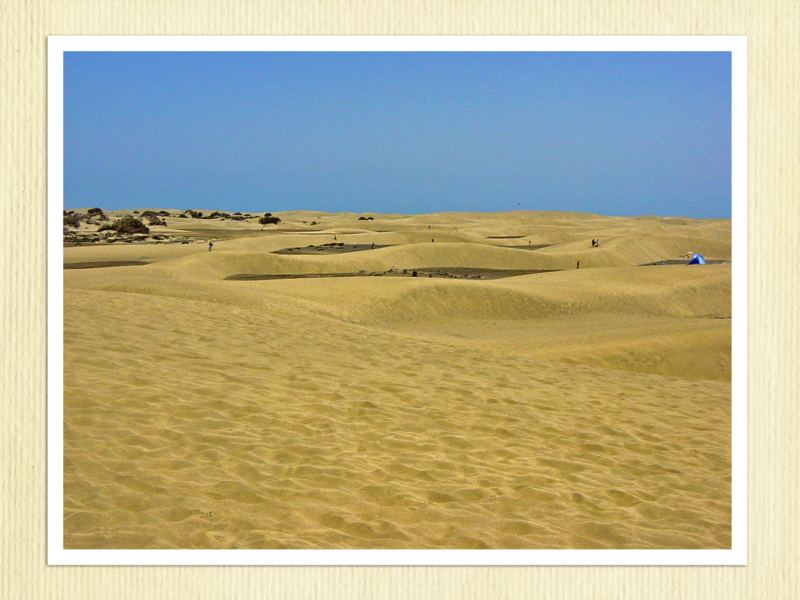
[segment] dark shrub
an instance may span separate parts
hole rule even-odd
[[[166,226],[167,224],[165,221],[157,216],[149,216],[148,219],[148,224],[151,226]]]
[[[188,218],[186,214],[184,213],[182,213],[178,215],[178,218],[184,218],[184,219]]]
[[[277,217],[271,216],[266,216],[259,218],[259,224],[265,225],[268,224],[277,224],[281,222],[281,219]]]
[[[108,221],[109,217],[104,213],[102,209],[96,207],[88,209],[87,214],[88,215],[87,222],[92,222],[88,219],[94,218],[97,221]]]
[[[69,226],[71,227],[78,228],[81,220],[81,215],[73,213],[70,210],[70,214],[63,216],[63,222],[65,226]]]
[[[149,228],[142,223],[139,219],[131,216],[126,216],[112,223],[101,226],[98,231],[104,231],[109,230],[117,232],[119,234],[149,233]]]
[[[371,221],[374,220],[373,217],[369,216],[369,217],[362,216],[358,218],[358,220],[362,220],[366,221],[367,220]]]

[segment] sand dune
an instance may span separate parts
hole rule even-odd
[[[195,244],[92,245],[65,249],[65,262],[143,261],[144,265],[65,270],[65,455],[65,546],[76,548],[724,548],[730,546],[730,265],[637,267],[642,263],[675,258],[690,250],[730,260],[730,222],[656,218],[619,218],[561,213],[374,215],[372,221],[357,221],[358,214],[281,213],[282,224],[263,231],[254,223],[166,218],[170,229],[214,230],[215,250],[209,253],[202,235]],[[370,276],[260,281],[226,281],[231,274],[318,274],[450,266],[560,271],[485,281]],[[391,246],[339,255],[301,256],[272,254],[278,249],[330,242],[334,236],[347,243]],[[550,246],[534,250],[512,248],[529,242]],[[590,239],[600,236],[601,248],[590,248]]]

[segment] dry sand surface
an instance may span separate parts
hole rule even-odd
[[[710,259],[731,259],[730,221],[615,217],[561,213],[457,213],[407,216],[310,213],[280,213],[280,225],[167,217],[163,230],[193,237],[194,243],[97,244],[65,248],[65,268],[64,347],[64,535],[67,548],[727,548],[731,540],[730,440],[731,264],[636,266],[699,251]],[[333,243],[333,237],[358,251],[275,254],[280,250]],[[515,276],[488,278],[426,276],[448,268],[455,273],[507,270]],[[231,276],[349,274],[337,277],[231,280]]]

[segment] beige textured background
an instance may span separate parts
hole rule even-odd
[[[800,50],[800,3],[793,1],[605,1],[597,0],[426,2],[193,0],[80,0],[46,1],[1,0],[0,9],[0,189],[4,232],[0,236],[2,347],[0,358],[0,599],[79,598],[443,598],[799,598],[800,529],[798,493],[799,420],[798,415],[798,301],[798,227],[800,223],[798,73]],[[749,372],[749,567],[732,567],[388,568],[144,567],[80,568],[46,566],[45,511],[45,388],[46,34],[339,34],[744,34],[749,36],[749,271],[750,283]]]

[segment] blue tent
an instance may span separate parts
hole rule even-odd
[[[706,264],[703,256],[699,254],[693,254],[688,264],[695,264],[702,265]]]

